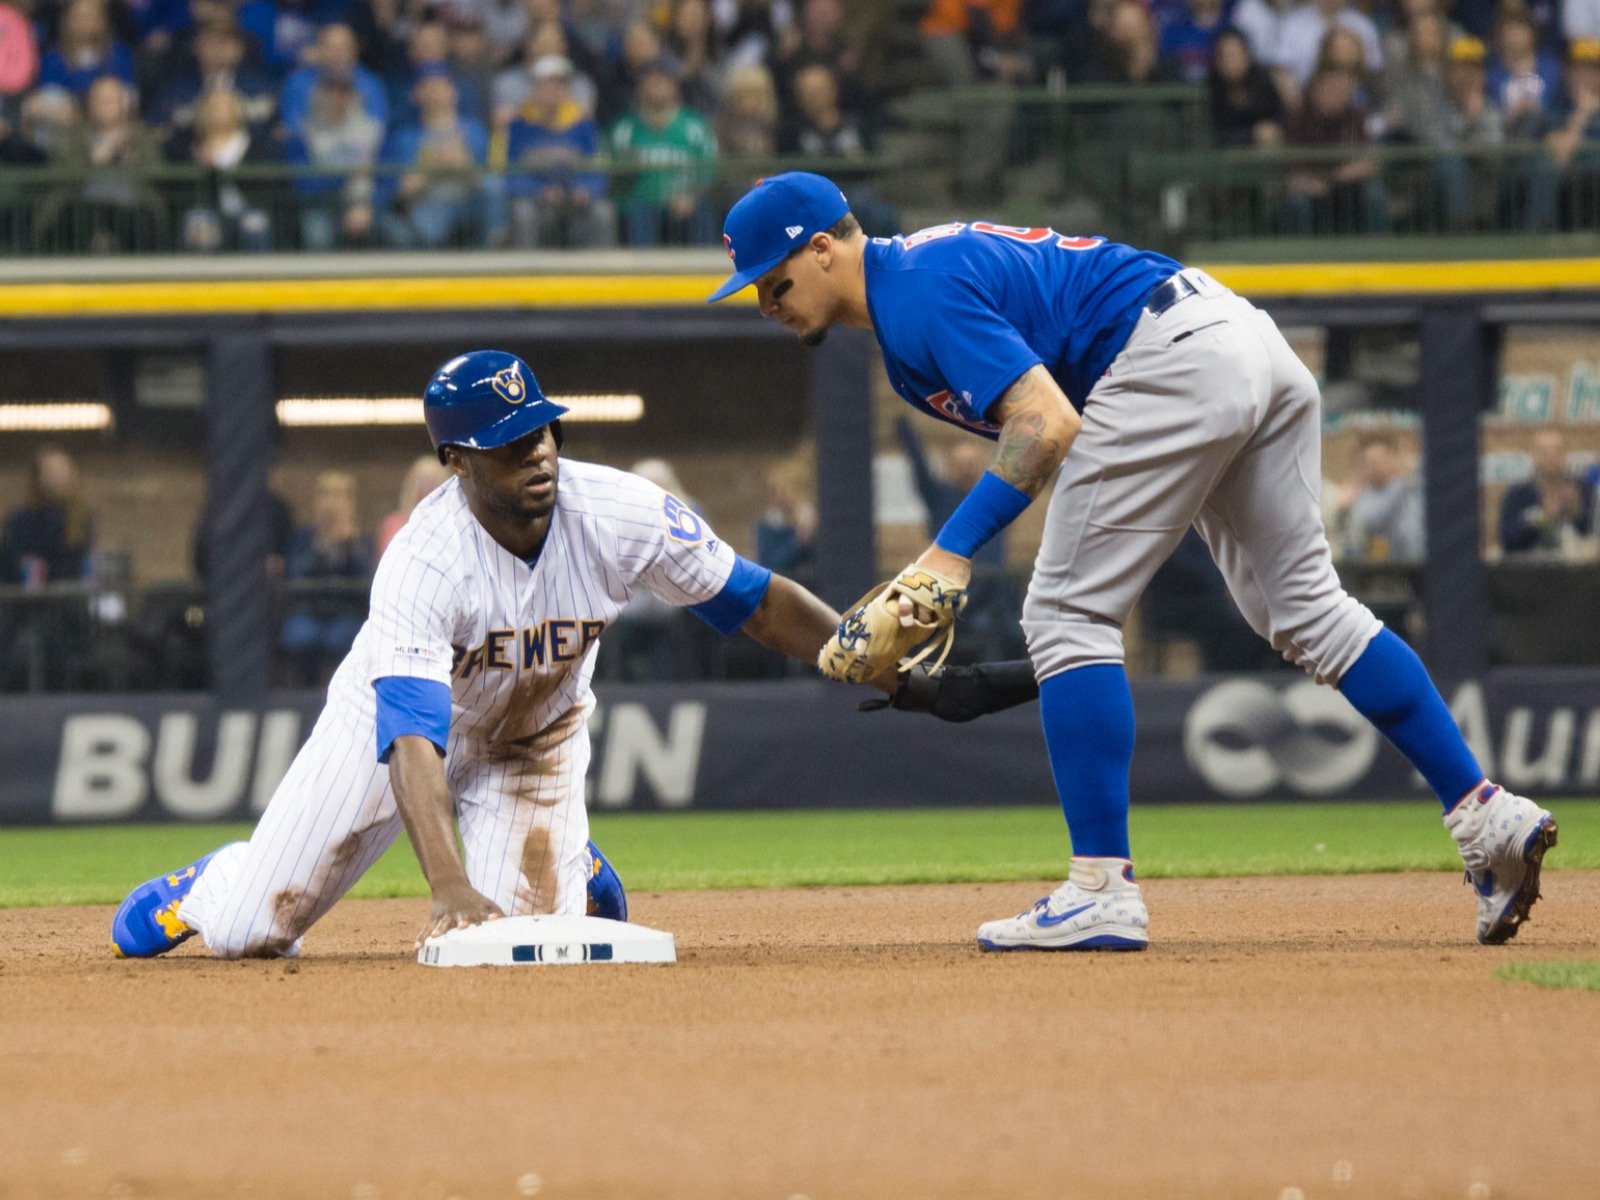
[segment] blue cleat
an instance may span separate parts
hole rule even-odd
[[[591,871],[587,886],[587,915],[618,921],[626,921],[628,914],[626,893],[621,880],[615,869],[591,839],[586,848],[591,860]]]
[[[213,852],[173,873],[160,875],[134,888],[119,906],[113,918],[111,934],[114,952],[118,958],[146,958],[164,954],[195,934],[178,916],[179,907],[217,850]]]

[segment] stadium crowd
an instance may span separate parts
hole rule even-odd
[[[1370,148],[1388,142],[1427,147],[1436,227],[1547,230],[1581,221],[1600,176],[1600,0],[894,0],[846,7],[841,0],[0,0],[0,246],[8,250],[226,249],[715,243],[725,188],[718,160],[856,159],[873,152],[889,93],[910,79],[941,87],[987,82],[1007,87],[1188,83],[1205,89],[1215,147],[1326,148],[1330,154],[1290,166],[1276,224],[1287,232],[1388,230],[1385,176]],[[1007,158],[1006,107],[992,104],[969,111],[960,174],[977,200],[996,193]],[[1493,177],[1488,219],[1472,156],[1505,144],[1514,147]],[[883,39],[916,48],[915,70],[884,69]],[[26,188],[24,168],[49,166],[51,187]],[[253,166],[297,167],[291,178]]]

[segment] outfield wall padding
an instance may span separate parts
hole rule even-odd
[[[600,689],[588,799],[592,810],[713,810],[1054,804],[1036,705],[960,725],[945,725],[923,715],[856,712],[859,691],[821,683],[793,681],[752,684],[607,686]],[[0,699],[0,763],[5,764],[0,825],[249,819],[264,807],[322,706],[320,693],[277,693],[263,706],[234,705],[200,695],[41,696]],[[1135,803],[1425,797],[1421,781],[1335,691],[1286,672],[1185,682],[1139,681],[1133,686],[1140,727],[1132,781]],[[1535,795],[1595,794],[1600,788],[1600,671],[1498,671],[1452,688],[1447,699],[1488,772],[1519,791]]]

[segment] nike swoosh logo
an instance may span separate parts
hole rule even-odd
[[[1055,916],[1050,916],[1047,912],[1040,915],[1037,920],[1037,925],[1044,927],[1052,927],[1060,924],[1071,918],[1084,912],[1093,907],[1093,902],[1084,904]]]

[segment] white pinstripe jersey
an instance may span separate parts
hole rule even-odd
[[[330,685],[329,699],[369,735],[377,712],[373,681],[388,676],[419,677],[450,685],[453,699],[448,756],[457,766],[534,734],[568,730],[594,707],[590,687],[599,637],[641,586],[674,606],[695,605],[719,595],[733,570],[736,554],[684,503],[638,476],[600,465],[561,458],[556,505],[544,546],[531,566],[497,543],[472,515],[459,482],[452,478],[420,502],[384,554],[373,582],[369,616]]]

